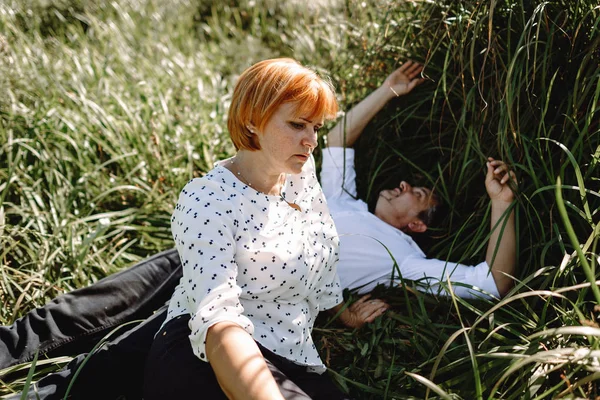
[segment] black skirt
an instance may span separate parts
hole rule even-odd
[[[189,316],[180,316],[168,322],[157,334],[150,350],[146,364],[144,384],[144,400],[203,398],[201,399],[227,399],[220,387],[210,364],[201,360],[194,355],[189,338],[190,330],[188,326]],[[310,399],[339,400],[348,399],[335,385],[326,374],[321,375],[316,373],[308,372],[306,367],[294,363],[274,353],[257,343],[264,358],[285,399],[304,400]]]

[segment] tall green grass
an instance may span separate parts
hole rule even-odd
[[[596,283],[599,259],[600,159],[600,8],[592,0],[531,2],[522,0],[408,2],[399,0],[327,2],[140,0],[113,3],[88,0],[12,1],[0,4],[0,174],[0,322],[6,324],[58,294],[91,283],[150,254],[172,246],[168,220],[179,190],[188,179],[208,171],[213,162],[234,152],[226,134],[225,116],[236,75],[254,62],[268,57],[292,56],[331,75],[344,108],[349,108],[381,83],[400,62],[410,57],[425,64],[426,82],[407,97],[393,101],[372,122],[356,146],[360,195],[372,202],[380,190],[404,180],[435,187],[447,206],[447,213],[431,238],[420,239],[430,256],[475,264],[483,259],[489,228],[489,206],[482,181],[486,156],[504,158],[518,173],[517,226],[519,256],[514,293],[499,303],[427,296],[409,288],[379,291],[395,308],[375,323],[354,333],[323,320],[315,332],[336,380],[357,399],[428,398],[496,399],[591,398],[598,396],[599,316]],[[19,389],[22,380],[7,384],[2,394]]]

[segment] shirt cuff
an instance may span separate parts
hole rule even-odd
[[[478,282],[478,287],[484,292],[488,293],[493,296],[499,298],[501,297],[494,279],[489,266],[486,261],[481,262],[483,263],[477,264],[474,268],[475,282]]]
[[[250,320],[244,315],[221,315],[216,318],[209,321],[203,321],[201,315],[197,314],[192,316],[192,317],[188,323],[191,333],[189,337],[194,354],[201,360],[205,362],[209,362],[206,350],[206,339],[207,333],[210,327],[220,322],[231,322],[238,325],[251,335],[254,333],[254,326]]]

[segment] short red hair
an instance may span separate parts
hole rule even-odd
[[[298,104],[297,115],[310,119],[334,119],[339,109],[332,84],[322,78],[314,71],[289,58],[280,58],[261,61],[248,68],[241,74],[235,87],[228,115],[228,128],[231,138],[236,149],[255,150],[261,150],[255,133],[250,132],[248,125],[254,125],[260,133],[277,108],[285,103],[293,102]]]

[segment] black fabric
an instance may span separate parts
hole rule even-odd
[[[101,400],[120,399],[134,399],[138,400],[142,398],[143,373],[145,362],[155,334],[166,317],[167,309],[165,305],[153,315],[141,323],[125,326],[117,331],[88,358],[88,354],[80,354],[65,367],[61,371],[47,375],[35,384],[29,391],[27,399],[35,399],[54,400],[63,399],[72,380],[69,399]],[[8,400],[18,400],[22,394],[18,393]]]
[[[89,352],[94,345],[112,329],[125,322],[146,318],[169,300],[181,276],[181,265],[177,251],[173,249],[158,254],[128,269],[112,275],[88,287],[59,296],[44,306],[33,310],[10,326],[0,326],[0,369],[31,361],[37,349],[42,356],[54,357]]]
[[[166,303],[170,298],[181,276],[181,266],[177,251],[173,249],[158,254],[116,274],[110,276],[86,288],[77,290],[58,297],[43,307],[33,310],[10,326],[0,328],[0,369],[31,361],[39,349],[39,359],[78,355],[61,371],[47,375],[31,388],[27,398],[34,399],[62,399],[67,388],[75,373],[80,370],[71,390],[71,398],[92,399],[140,399],[145,360],[155,334],[166,317]],[[104,345],[85,361],[87,355],[108,333],[117,329]],[[2,381],[11,381],[12,376],[0,376]],[[142,323],[132,324],[130,322],[149,318]],[[151,314],[162,306],[158,313]],[[12,398],[21,398],[19,393]]]
[[[204,398],[202,399],[227,400],[220,387],[211,366],[194,355],[189,339],[190,330],[188,326],[190,316],[182,316],[168,322],[157,334],[147,359],[144,386],[144,400],[178,399]],[[263,356],[285,399],[290,400],[342,400],[347,398],[333,383],[326,374],[321,375],[307,371],[306,367],[298,365],[272,352],[258,344]]]
[[[166,317],[167,308],[165,304],[170,298],[182,274],[178,252],[174,249],[156,255],[90,286],[58,297],[43,307],[33,310],[9,327],[0,326],[0,370],[19,364],[31,361],[39,349],[39,359],[78,355],[61,371],[47,375],[30,388],[25,398],[48,400],[63,399],[68,387],[72,381],[69,399],[98,400],[142,400],[142,394],[144,367],[156,333]],[[311,373],[297,374],[294,368],[302,368],[271,353],[274,357],[267,356],[269,350],[262,348],[263,353],[269,361],[272,374],[284,387],[289,384],[291,388],[303,387],[311,398],[333,400],[346,398],[327,377]],[[88,353],[114,329],[118,329],[89,358]],[[16,400],[21,398],[21,392],[6,398]],[[11,381],[11,376],[0,376],[1,381]],[[294,383],[286,377],[294,374]],[[288,389],[293,394],[295,389]]]

